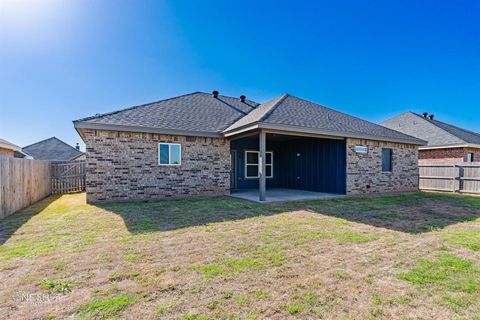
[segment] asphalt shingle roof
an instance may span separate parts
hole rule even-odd
[[[258,122],[265,118],[271,111],[280,101],[286,97],[286,95],[283,95],[264,103],[260,105],[254,110],[247,115],[241,118],[226,129],[225,131],[229,131],[235,129],[251,124]]]
[[[355,117],[342,113],[309,101],[285,94],[262,104],[249,100],[242,102],[237,98],[219,95],[216,99],[210,93],[195,92],[185,95],[95,116],[74,121],[75,125],[86,124],[90,126],[101,125],[128,126],[142,130],[148,128],[171,130],[178,130],[190,132],[223,134],[239,128],[257,123],[281,124],[328,131],[343,136],[361,136],[378,138],[378,140],[397,141],[423,145],[423,141],[407,135]]]
[[[51,138],[44,140],[38,142],[25,147],[22,150],[32,157],[37,160],[68,161],[73,159],[83,154],[84,153],[62,141],[55,137],[51,137]]]
[[[424,140],[428,142],[427,146],[446,146],[466,144],[480,144],[480,134],[464,129],[439,121],[434,119],[424,118],[423,116],[413,112],[406,112],[386,121],[382,122],[381,125],[410,135]]]
[[[434,120],[427,119],[426,120],[430,122],[451,134],[464,141],[467,143],[478,144],[480,144],[480,134],[461,128],[452,125],[433,119]]]
[[[241,119],[228,128],[226,131],[237,129],[244,126],[258,122],[274,124],[281,124],[286,125],[348,133],[355,135],[375,136],[381,138],[404,140],[409,140],[415,143],[423,143],[420,140],[405,134],[341,112],[332,109],[288,94],[285,94],[259,106],[247,116]]]
[[[92,117],[78,120],[93,123],[120,125],[141,127],[158,128],[202,132],[215,132],[220,133],[232,123],[246,115],[259,104],[249,99],[242,103],[239,98],[236,98],[220,95],[215,99],[212,94],[197,92],[189,94],[159,101]]]

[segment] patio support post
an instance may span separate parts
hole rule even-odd
[[[259,164],[259,200],[261,201],[265,201],[266,199],[266,167],[265,163],[266,155],[266,135],[265,131],[261,130],[260,129],[259,138],[259,160],[258,158]]]

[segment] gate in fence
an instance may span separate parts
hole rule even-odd
[[[419,164],[419,186],[421,190],[431,190],[457,192],[480,194],[480,163],[475,163],[443,164]]]
[[[85,191],[85,161],[63,161],[61,162],[52,162],[51,166],[52,166],[51,184],[52,186],[52,194]]]

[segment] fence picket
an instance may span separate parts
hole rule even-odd
[[[85,161],[72,161],[68,162],[52,162],[52,181],[53,185],[52,192],[53,194],[73,192],[84,191],[85,189]]]
[[[52,173],[51,163],[47,161],[16,159],[18,158],[6,157],[1,156],[0,159],[0,219],[1,219],[38,201],[46,197],[51,194],[52,186],[50,180]]]
[[[445,191],[465,193],[471,193],[480,194],[480,162],[475,163],[442,164],[419,164],[419,186],[421,190],[430,190]]]

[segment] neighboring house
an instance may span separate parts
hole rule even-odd
[[[426,143],[422,140],[287,94],[261,104],[246,99],[222,96],[215,90],[212,94],[197,92],[113,112],[94,116],[74,121],[74,126],[86,144],[87,164],[86,188],[88,201],[143,199],[198,195],[223,195],[234,189],[259,188],[259,198],[264,201],[266,188],[285,188],[342,194],[355,194],[418,190],[418,146]]]
[[[20,147],[6,140],[0,138],[0,156],[14,157],[17,158],[30,158],[25,152],[24,153]]]
[[[22,150],[30,155],[37,160],[62,161],[66,161],[85,160],[85,154],[79,150],[78,143],[76,148],[71,146],[66,143],[55,137],[51,137],[51,138],[43,140],[25,147]]]
[[[419,163],[442,163],[475,162],[480,161],[480,134],[445,123],[434,119],[433,115],[429,115],[426,112],[421,115],[411,112],[406,112],[386,121],[382,122],[381,125],[427,141],[427,145],[419,147]]]

